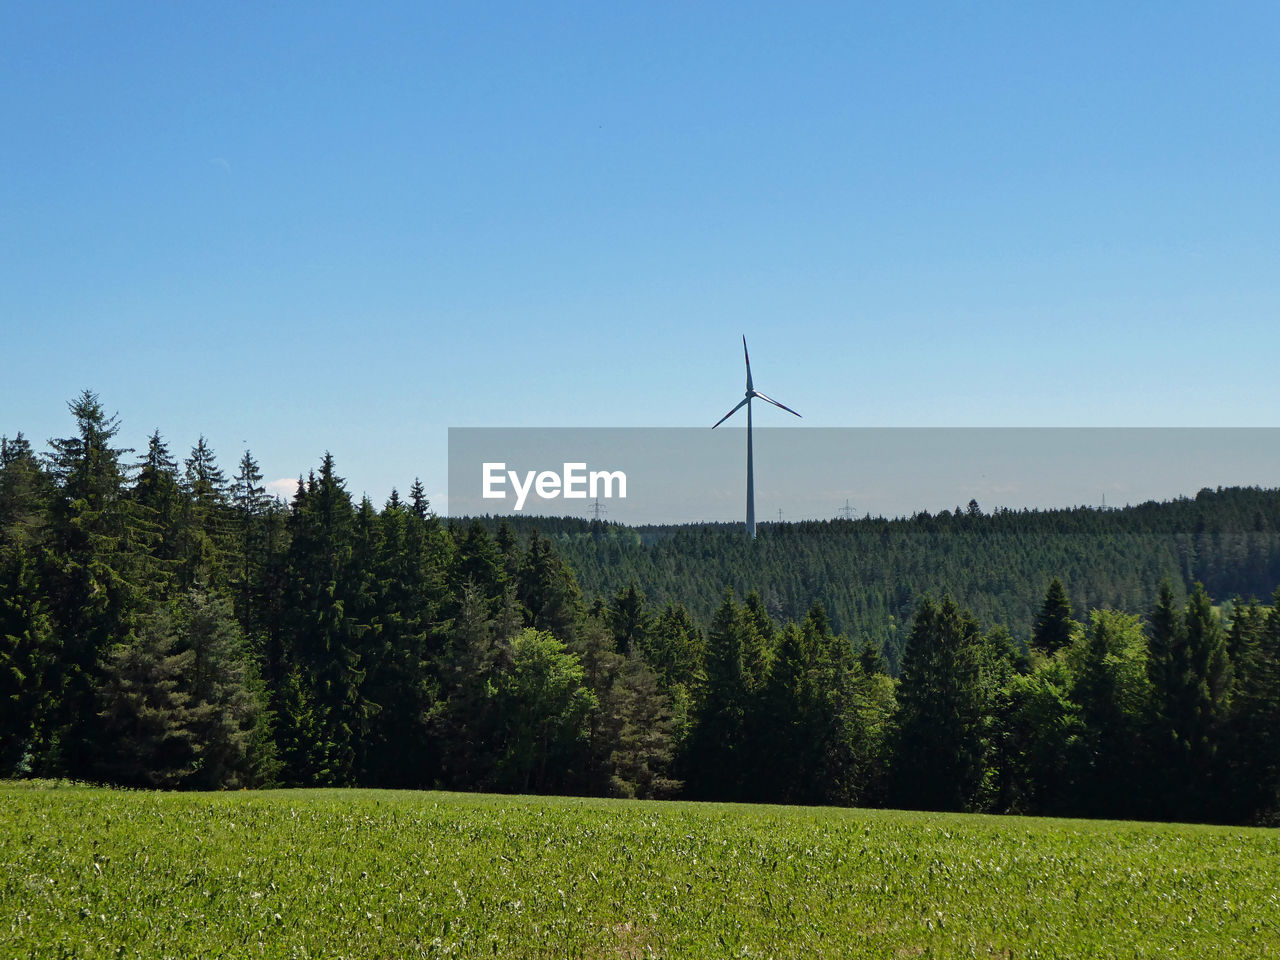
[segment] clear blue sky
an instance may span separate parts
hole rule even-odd
[[[709,426],[742,395],[739,334],[749,336],[758,386],[822,426],[1275,426],[1280,405],[1280,7],[1270,3],[700,4],[2,4],[0,13],[0,433],[23,431],[39,446],[72,428],[64,403],[87,386],[123,418],[123,442],[140,447],[155,427],[183,454],[203,431],[229,472],[247,444],[271,480],[298,475],[330,449],[353,491],[381,500],[419,475],[436,498],[444,493],[447,426]]]

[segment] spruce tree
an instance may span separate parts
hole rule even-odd
[[[185,462],[181,484],[184,495],[182,519],[180,525],[180,553],[179,582],[185,590],[198,584],[222,586],[227,578],[226,564],[228,543],[232,538],[228,523],[228,485],[223,470],[217,465],[215,454],[202,434]]]
[[[895,802],[907,808],[938,810],[972,810],[981,796],[985,772],[985,745],[982,738],[984,709],[978,671],[980,631],[975,619],[946,596],[938,604],[926,598],[919,607],[905,651],[898,697],[897,730],[892,757]]]
[[[607,615],[608,623],[613,634],[615,648],[622,654],[629,656],[634,648],[644,648],[650,618],[645,606],[645,597],[633,581],[625,588],[615,593],[609,604]]]
[[[1234,720],[1235,775],[1233,785],[1238,817],[1247,821],[1273,823],[1280,812],[1280,589],[1276,590],[1270,610],[1264,615],[1254,606],[1249,626],[1241,628],[1242,636],[1238,645],[1237,691],[1231,706]]]
[[[750,699],[744,656],[744,638],[750,630],[742,609],[734,600],[732,591],[728,590],[708,629],[705,665],[706,682],[697,709],[697,723],[690,736],[684,778],[693,796],[700,799],[733,800],[742,797],[744,775],[749,762],[749,746],[745,740],[745,722]]]
[[[40,737],[45,731],[44,719],[53,708],[55,691],[48,680],[55,675],[59,653],[47,604],[39,584],[36,565],[28,550],[19,545],[0,549],[0,778],[32,772],[33,761],[46,749]]]
[[[231,516],[232,548],[230,552],[232,564],[231,583],[238,617],[251,634],[265,633],[266,625],[265,571],[269,562],[267,546],[268,540],[267,518],[271,510],[272,501],[262,484],[263,476],[257,462],[247,448],[239,461],[237,472],[231,483],[229,496]]]
[[[195,656],[193,650],[179,650],[170,612],[162,608],[142,620],[138,634],[114,645],[106,656],[99,696],[102,744],[94,759],[93,776],[125,786],[171,789],[181,786],[197,769],[200,746],[196,728],[208,712],[192,706],[190,693],[183,689],[183,678],[190,673]]]
[[[137,616],[136,601],[145,591],[139,581],[140,555],[130,548],[137,542],[133,513],[125,498],[126,472],[120,458],[130,450],[113,446],[119,427],[118,417],[106,415],[95,393],[86,391],[68,405],[75,420],[75,432],[69,437],[52,439],[48,467],[56,488],[50,500],[48,543],[40,578],[45,585],[59,655],[47,673],[52,706],[41,739],[48,752],[36,761],[38,772],[77,777],[91,777],[103,736],[95,694],[109,650],[130,637]]]
[[[1036,621],[1033,634],[1032,645],[1046,653],[1052,655],[1069,644],[1075,631],[1080,627],[1072,618],[1072,609],[1064,588],[1060,580],[1055,576],[1050,584]]]
[[[321,731],[322,759],[316,768],[287,770],[287,776],[295,782],[337,786],[351,784],[356,770],[356,740],[364,734],[371,709],[361,690],[366,675],[361,659],[361,636],[369,627],[358,619],[360,576],[352,576],[354,509],[341,477],[337,476],[332,455],[325,453],[320,470],[296,496],[289,524],[291,538],[288,553],[288,588],[284,658],[294,669],[301,688],[295,702],[301,719],[315,718]],[[282,706],[278,720],[282,728],[294,719]],[[292,757],[313,758],[314,754],[294,752]]]

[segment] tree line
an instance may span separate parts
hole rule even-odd
[[[772,617],[800,621],[814,602],[821,602],[837,632],[876,639],[896,672],[919,600],[927,593],[948,593],[986,623],[1002,623],[1023,640],[1029,636],[1049,577],[1060,576],[1077,610],[1107,607],[1140,614],[1150,610],[1166,578],[1181,602],[1200,581],[1213,597],[1268,597],[1280,578],[1280,489],[1231,488],[1202,491],[1196,496],[1117,509],[1086,507],[1032,511],[997,508],[984,512],[976,502],[950,510],[904,517],[760,524],[756,542],[745,540],[740,523],[632,527],[577,518],[505,518],[519,534],[533,528],[550,537],[588,594],[611,595],[634,580],[655,603],[680,602],[703,624],[708,623],[728,585],[740,597],[757,588]]]
[[[880,635],[838,629],[820,601],[789,618],[770,608],[767,581],[725,589],[705,618],[671,595],[653,601],[635,580],[609,591],[584,591],[564,554],[563,527],[444,521],[431,511],[420,482],[380,507],[351,497],[328,454],[285,504],[268,496],[249,452],[228,478],[203,437],[180,462],[157,432],[141,456],[116,446],[119,424],[88,391],[69,404],[76,428],[38,454],[23,437],[0,441],[0,776],[58,776],[161,788],[346,785],[865,805],[1074,815],[1263,822],[1276,816],[1280,756],[1280,607],[1242,601],[1215,607],[1206,588],[1154,583],[1150,608],[1138,613],[1097,605],[1077,621],[1068,577],[1035,587],[1027,635],[977,617],[949,594],[916,597],[892,670]],[[819,549],[798,530],[787,532],[798,551]]]

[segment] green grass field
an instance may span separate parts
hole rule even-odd
[[[159,794],[76,787],[0,786],[0,957],[648,957],[1280,957],[1280,831],[849,810],[339,790],[211,794]]]

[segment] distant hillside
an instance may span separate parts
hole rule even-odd
[[[629,527],[574,518],[515,518],[506,521],[523,538],[534,528],[551,538],[589,596],[610,595],[634,580],[655,605],[680,600],[705,624],[728,586],[739,595],[757,589],[775,616],[798,620],[815,601],[823,604],[839,632],[878,640],[895,663],[911,615],[921,595],[949,592],[987,624],[1004,623],[1017,637],[1028,638],[1040,598],[1052,577],[1062,578],[1078,614],[1104,605],[1132,612],[1146,612],[1162,579],[1169,578],[1181,594],[1199,580],[1219,601],[1238,596],[1266,598],[1280,581],[1280,489],[1218,488],[1187,498],[1116,509],[1078,508],[1046,511],[948,512],[890,520],[874,518],[761,525],[757,542],[747,543],[740,524]]]

